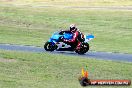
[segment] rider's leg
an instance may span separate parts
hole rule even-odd
[[[81,42],[79,40],[76,48],[78,51],[81,47]]]

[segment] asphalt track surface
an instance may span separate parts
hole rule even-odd
[[[69,51],[64,52],[60,51],[59,52],[57,51],[53,51],[55,52],[50,52],[48,53],[55,54],[61,54],[68,55],[77,56],[89,58],[93,58],[107,60],[117,61],[126,62],[132,62],[132,54],[126,54],[120,53],[116,53],[102,52],[96,52],[90,51],[87,53],[83,55],[78,55],[77,53],[73,52],[67,52]],[[47,52],[41,47],[30,46],[16,45],[4,44],[0,44],[0,49],[3,50],[19,51],[26,52],[24,51],[29,52],[44,53]]]

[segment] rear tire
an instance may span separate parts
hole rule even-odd
[[[82,45],[80,49],[81,50],[75,50],[76,53],[81,54],[86,54],[84,53],[88,52],[89,48],[89,44],[87,43],[82,43]]]
[[[52,44],[52,42],[46,42],[44,45],[44,49],[47,51],[53,51],[58,48],[57,47],[57,46]]]

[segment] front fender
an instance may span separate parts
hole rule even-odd
[[[51,39],[49,39],[48,42],[50,42],[54,45],[57,43]]]
[[[53,42],[51,38],[47,41],[49,42]]]

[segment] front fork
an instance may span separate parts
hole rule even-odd
[[[51,43],[51,47],[52,46],[56,49],[59,47],[55,44],[58,42],[51,40],[53,39],[50,39],[47,41]]]

